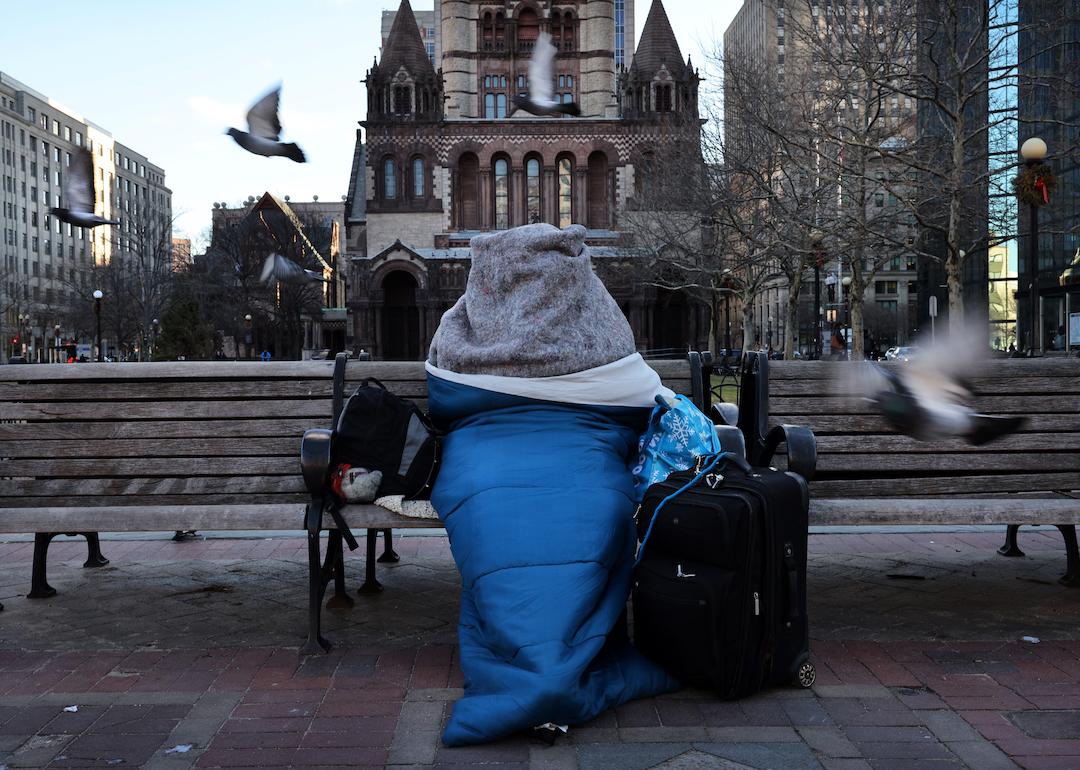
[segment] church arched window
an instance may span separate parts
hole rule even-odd
[[[543,219],[541,200],[541,164],[539,159],[534,156],[528,158],[526,162],[526,218],[528,223],[540,223]]]

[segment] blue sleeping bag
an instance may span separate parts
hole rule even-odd
[[[445,429],[440,472],[431,499],[443,519],[462,581],[459,636],[465,695],[456,703],[442,740],[449,746],[485,742],[545,723],[578,725],[621,703],[675,689],[678,683],[635,651],[628,641],[625,615],[635,548],[633,477],[628,467],[649,416],[650,408],[550,401],[479,387],[439,376],[428,366],[429,411],[436,424]]]

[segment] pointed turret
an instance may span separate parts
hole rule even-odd
[[[645,22],[639,42],[634,54],[631,66],[631,73],[651,78],[664,65],[674,77],[685,74],[685,68],[678,43],[661,0],[653,0],[649,13]]]
[[[433,68],[418,28],[416,17],[408,0],[402,0],[381,53],[381,60],[376,60],[367,74],[368,107],[367,122],[386,120],[441,120],[443,98],[442,74]]]
[[[435,73],[419,31],[415,15],[408,0],[402,0],[390,30],[379,67],[383,72],[394,76],[402,66],[414,79],[427,75],[434,76]]]
[[[624,117],[638,119],[656,119],[677,115],[697,119],[698,85],[700,81],[689,57],[684,61],[676,38],[661,0],[653,0],[629,69],[623,72],[620,78],[621,109]]]

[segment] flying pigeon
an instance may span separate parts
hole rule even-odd
[[[972,389],[963,377],[964,370],[975,363],[974,352],[980,347],[973,335],[960,333],[916,355],[901,368],[890,370],[868,362],[863,363],[854,371],[855,382],[889,425],[900,433],[922,441],[963,438],[976,447],[1018,430],[1026,421],[1023,415],[994,416],[978,413],[968,405],[973,399]]]
[[[307,161],[303,152],[295,143],[283,143],[278,140],[282,129],[278,115],[280,92],[280,85],[255,103],[247,113],[248,133],[230,127],[227,132],[240,146],[251,153],[268,157],[275,156],[283,156],[299,163]]]
[[[93,171],[93,163],[90,151],[85,148],[79,148],[73,153],[71,163],[62,181],[62,201],[66,208],[51,208],[50,213],[62,221],[78,227],[91,228],[106,224],[116,225],[120,222],[99,217],[95,213],[96,192]]]
[[[542,32],[537,38],[528,68],[529,86],[529,94],[525,96],[517,95],[512,100],[517,108],[538,116],[548,116],[567,115],[578,116],[582,113],[576,102],[564,103],[556,101],[554,94],[554,62],[556,51],[548,32]]]
[[[268,285],[276,281],[287,283],[325,282],[326,280],[320,272],[303,268],[295,262],[279,254],[271,253],[264,262],[260,280]]]

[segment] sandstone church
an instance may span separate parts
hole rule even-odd
[[[432,30],[438,41],[431,56],[408,0],[402,0],[380,54],[366,74],[367,113],[359,128],[345,212],[350,263],[349,302],[353,346],[385,360],[422,359],[442,315],[462,295],[470,263],[469,240],[478,233],[536,222],[585,225],[595,268],[631,323],[639,350],[704,347],[708,332],[707,310],[688,304],[681,296],[652,287],[633,263],[642,253],[621,219],[644,183],[642,169],[672,141],[700,141],[697,70],[682,55],[661,1],[654,0],[628,67],[620,52],[634,40],[625,15],[634,0],[435,0]],[[558,98],[579,103],[583,115],[577,118],[539,118],[513,110],[513,96],[528,91],[528,64],[534,42],[543,30],[549,33],[557,49],[555,87]]]

